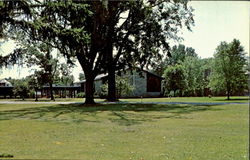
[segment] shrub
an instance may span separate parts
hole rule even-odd
[[[0,158],[13,158],[14,156],[10,154],[2,153],[4,154],[0,154]]]
[[[128,96],[133,92],[134,88],[134,86],[130,84],[128,78],[124,78],[124,77],[117,76],[116,79],[116,87],[117,97],[124,97]],[[101,93],[99,94],[100,98],[106,98],[108,95],[108,84],[106,83],[101,86]]]
[[[84,92],[81,92],[77,93],[76,97],[79,98],[84,98],[85,97],[85,93]]]

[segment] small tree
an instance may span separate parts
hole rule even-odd
[[[185,77],[184,73],[184,69],[182,65],[176,64],[177,65],[169,66],[168,66],[164,72],[163,76],[165,79],[164,85],[167,92],[173,90],[174,94],[175,97],[176,95],[176,91],[178,90],[181,92],[178,94],[182,95],[182,92],[186,85]]]
[[[183,62],[181,62],[182,67],[183,66],[185,79],[187,86],[186,84],[184,91],[185,89],[185,95],[190,96],[196,96],[199,94],[196,92],[200,92],[203,86],[203,70],[201,61],[202,60],[197,57],[189,56],[185,58]]]
[[[28,67],[32,67],[37,66],[40,68],[36,70],[36,74],[41,84],[48,84],[50,88],[50,96],[51,100],[54,100],[53,91],[53,86],[52,86],[59,74],[59,61],[57,56],[57,58],[53,57],[52,53],[53,49],[51,46],[44,42],[32,42],[25,37],[24,33],[20,32],[21,33],[16,33],[15,37],[13,36],[19,43],[19,51],[23,56],[22,60],[26,63]]]
[[[231,43],[223,42],[216,48],[216,51],[214,55],[214,61],[211,76],[209,85],[214,92],[226,92],[228,101],[233,93],[240,92],[247,88],[247,78],[246,70],[244,69],[247,64],[246,58],[245,57],[245,53],[243,48],[240,44],[239,40],[234,39]]]
[[[40,76],[36,73],[35,73],[31,75],[26,77],[28,84],[29,90],[34,90],[35,94],[35,101],[38,101],[38,94],[37,96],[38,89],[41,89],[42,85],[43,84],[39,83],[38,77]]]
[[[23,100],[28,97],[28,96],[30,92],[29,88],[28,83],[25,79],[21,79],[19,80],[15,80],[15,82],[14,86],[13,91],[16,97],[17,96],[21,96],[19,97],[23,99]]]

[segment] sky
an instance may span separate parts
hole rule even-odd
[[[191,32],[183,28],[181,36],[185,39],[181,43],[188,47],[194,48],[199,57],[204,58],[213,57],[214,52],[216,47],[223,41],[230,42],[235,38],[239,40],[244,48],[245,52],[249,55],[249,39],[250,35],[249,31],[250,27],[250,1],[191,1],[188,5],[194,8],[194,16],[195,26],[192,27],[192,32]],[[25,77],[33,72],[28,68],[13,67],[10,69],[0,69],[0,79],[9,77],[16,78]],[[10,52],[16,45],[12,42],[6,43],[0,47],[0,54],[4,55]],[[81,68],[77,62],[78,66],[74,68],[72,72],[77,82],[79,74],[82,72]],[[171,42],[171,45],[178,45],[179,43]]]
[[[186,31],[188,30],[183,31],[183,38],[186,39],[182,43],[187,46],[192,47],[196,50],[196,52],[199,56],[203,58],[212,57],[214,53],[215,49],[220,43],[222,41],[231,42],[234,38],[239,39],[246,52],[250,53],[249,52],[249,41],[250,33],[249,35],[250,11],[250,1],[191,1],[190,4],[194,9],[194,17],[195,25],[192,29],[192,32]]]

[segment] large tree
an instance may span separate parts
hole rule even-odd
[[[111,26],[110,43],[110,50],[108,54],[110,59],[108,61],[108,74],[109,90],[108,99],[112,101],[115,97],[115,71],[114,73],[115,68],[134,67],[140,66],[142,68],[153,67],[158,64],[158,60],[159,61],[169,53],[168,39],[180,40],[181,39],[177,34],[180,29],[185,26],[189,29],[193,22],[192,15],[192,9],[187,8],[187,1],[177,1],[169,2],[158,0],[160,1],[140,1],[128,2],[125,9],[121,8],[115,9],[119,12],[123,13],[124,11],[128,13],[121,25],[115,24],[119,21],[113,21],[114,26]],[[112,45],[117,52],[113,54],[111,49]],[[120,14],[116,14],[118,20],[119,15]]]
[[[230,99],[230,96],[238,91],[242,91],[247,88],[247,74],[245,68],[247,65],[247,61],[245,55],[244,49],[241,45],[239,40],[234,39],[233,41],[229,43],[225,42],[221,42],[219,46],[216,49],[216,51],[214,55],[214,61],[210,80],[210,84],[209,84],[212,90],[213,91],[226,92],[227,96],[227,99]]]
[[[115,68],[124,67],[127,65],[131,67],[140,65],[143,66],[153,65],[153,59],[158,59],[162,58],[161,50],[165,53],[169,50],[167,39],[180,39],[177,35],[178,31],[185,25],[189,30],[193,21],[192,9],[188,8],[186,0],[179,0],[167,2],[163,0],[155,1],[150,0],[124,1],[113,1],[109,0],[91,1],[58,1],[48,0],[43,2],[33,1],[32,7],[36,7],[33,11],[33,17],[28,21],[20,20],[17,24],[25,29],[26,33],[33,40],[47,42],[54,47],[59,49],[61,53],[67,56],[69,63],[72,59],[77,58],[83,70],[86,77],[86,103],[94,103],[93,96],[94,91],[93,86],[94,78],[100,73],[105,72],[109,72],[109,96],[110,100],[114,100],[115,88]]]

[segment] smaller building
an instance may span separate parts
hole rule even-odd
[[[54,96],[58,98],[75,98],[78,92],[79,93],[80,91],[80,87],[76,85],[74,86],[63,85],[59,85],[53,84],[52,87]],[[40,93],[38,94],[39,96],[37,97],[46,97],[46,98],[50,97],[50,87],[47,85],[44,86],[40,89],[39,90]]]
[[[3,87],[12,87],[12,84],[8,81],[6,79],[2,79],[1,81],[0,79],[0,86]]]
[[[13,93],[13,87],[11,83],[5,79],[1,79],[3,80],[0,80],[0,97],[7,98],[8,95],[10,99],[11,97],[12,99]]]

